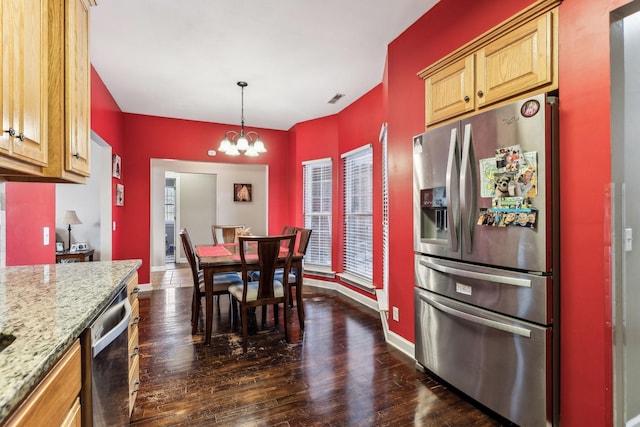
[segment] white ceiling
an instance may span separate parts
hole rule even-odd
[[[91,8],[90,53],[91,61],[123,112],[240,125],[241,90],[235,83],[241,80],[249,82],[244,91],[244,113],[246,126],[285,130],[297,123],[337,113],[382,82],[387,46],[439,0],[148,0],[98,0],[98,6]],[[346,95],[335,104],[327,103],[337,92]]]

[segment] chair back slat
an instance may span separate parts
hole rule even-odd
[[[247,263],[247,255],[246,250],[249,245],[257,245],[258,267],[259,275],[258,284],[257,299],[261,300],[274,298],[274,277],[277,269],[283,268],[287,275],[291,268],[291,261],[294,250],[295,240],[295,234],[263,237],[249,236],[239,236],[240,257],[242,264],[242,271],[243,281],[245,282],[243,300],[246,300],[247,284],[249,280],[249,272],[257,270],[255,264],[251,265]],[[282,253],[283,249],[286,249],[286,254]]]
[[[191,269],[194,283],[194,287],[198,288],[199,284],[198,267],[192,243],[188,232],[186,228],[182,228],[179,232],[184,251]]]

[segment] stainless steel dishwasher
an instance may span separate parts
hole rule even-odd
[[[83,349],[85,374],[83,410],[85,423],[97,427],[125,426],[129,424],[128,346],[128,327],[131,317],[131,308],[127,295],[127,288],[123,288],[89,327],[86,332],[83,340],[86,344]]]

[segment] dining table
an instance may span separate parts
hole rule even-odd
[[[205,344],[210,344],[212,335],[214,296],[213,292],[215,275],[221,273],[242,272],[243,267],[240,255],[240,247],[238,242],[213,245],[196,245],[196,254],[200,268],[204,273],[205,295]],[[296,301],[299,319],[300,327],[304,328],[304,313],[302,297],[302,288],[303,254],[295,251],[292,256],[291,268],[296,269],[301,274],[296,274]],[[257,246],[250,244],[245,249],[245,258],[248,266],[255,264],[258,270]],[[281,261],[284,263],[284,256]]]

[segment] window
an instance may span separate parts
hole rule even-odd
[[[371,144],[350,152],[343,154],[344,168],[344,257],[343,261],[344,273],[353,275],[371,282],[373,278],[372,223],[373,158]]]
[[[388,168],[388,155],[387,124],[383,123],[381,130],[380,139],[382,146],[382,214],[383,218],[382,231],[383,269],[383,287],[388,294],[388,285],[389,273],[388,269],[389,261],[389,191]]]
[[[303,162],[304,210],[304,220],[305,228],[313,229],[305,257],[305,268],[312,270],[317,269],[331,271],[332,246],[331,230],[332,220],[332,165],[331,158]]]

